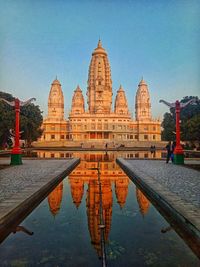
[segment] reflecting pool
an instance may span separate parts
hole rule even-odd
[[[177,234],[151,204],[144,194],[138,189],[134,185],[115,162],[115,158],[123,155],[110,153],[81,153],[76,152],[68,156],[81,157],[81,164],[53,190],[48,196],[20,225],[35,233],[33,235],[29,235],[20,230],[14,234],[10,234],[8,238],[0,245],[0,252],[1,266],[97,266],[101,266],[101,238],[99,225],[100,223],[100,192],[97,172],[96,168],[99,160],[101,173],[102,213],[105,226],[104,231],[107,265],[114,266],[200,266],[197,258]]]

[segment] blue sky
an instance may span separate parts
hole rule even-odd
[[[134,114],[135,96],[138,84],[142,76],[148,82],[152,105],[152,112],[154,117],[162,116],[168,109],[158,102],[160,98],[170,101],[170,102],[188,95],[200,96],[200,0],[180,0],[165,0],[99,1],[93,0],[89,1],[39,0],[0,0],[0,90],[8,92],[24,100],[30,97],[36,97],[37,103],[46,115],[48,96],[51,84],[57,75],[61,83],[65,99],[65,114],[70,109],[73,92],[78,83],[83,91],[86,102],[86,94],[88,71],[91,56],[100,36],[104,48],[107,50],[111,67],[114,97],[121,83],[125,90],[129,104],[130,111]]]

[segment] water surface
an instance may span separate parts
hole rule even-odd
[[[200,266],[197,258],[173,229],[165,233],[161,233],[161,229],[165,228],[169,226],[165,219],[160,215],[145,196],[131,181],[115,163],[115,154],[99,153],[89,153],[80,155],[82,159],[81,164],[52,191],[49,196],[20,224],[35,233],[31,236],[22,232],[18,232],[9,236],[2,244],[0,248],[0,252],[1,266],[101,266],[101,252],[99,224],[100,210],[100,201],[99,186],[97,176],[97,171],[91,169],[97,167],[97,161],[100,160],[102,192],[102,199],[103,215],[105,227],[106,254],[108,266]]]

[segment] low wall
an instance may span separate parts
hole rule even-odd
[[[131,147],[136,148],[151,148],[149,147],[154,146],[157,148],[165,148],[165,147],[167,143],[166,141],[159,141],[155,142],[147,141],[119,141],[115,142],[107,141],[109,142],[101,141],[93,141],[89,140],[84,142],[76,141],[40,141],[34,142],[33,141],[32,146],[36,148],[42,147],[40,148],[45,148],[50,147],[48,148],[59,147],[63,147],[70,148],[68,147],[83,148],[116,148],[124,146],[124,147],[131,148]]]

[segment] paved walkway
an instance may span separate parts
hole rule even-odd
[[[1,170],[0,171],[0,242],[4,237],[5,228],[9,228],[13,223],[21,222],[23,218],[35,208],[54,187],[65,177],[79,164],[80,160],[78,159],[53,160],[53,159],[45,160],[32,159],[23,160],[23,165],[13,166],[9,166]],[[9,164],[10,159],[0,159],[0,165]]]
[[[134,169],[134,171],[138,173],[140,177],[146,176],[150,177],[161,184],[166,188],[167,188],[172,192],[176,194],[184,200],[196,206],[196,207],[200,208],[200,172],[198,171],[187,168],[169,163],[167,164],[162,161],[158,161],[148,160],[148,164],[146,160],[128,160],[128,162]]]
[[[140,187],[147,195],[159,208],[164,210],[178,222],[182,224],[187,231],[196,239],[198,244],[200,245],[200,172],[196,170],[190,169],[183,166],[177,165],[170,163],[166,164],[164,161],[158,160],[126,160],[118,157],[117,162],[136,185]],[[200,247],[198,250],[198,254],[200,257]]]

